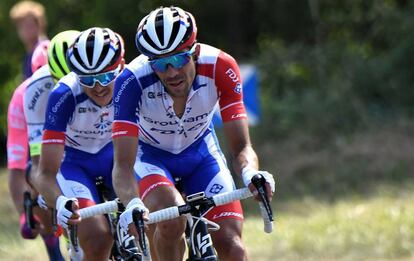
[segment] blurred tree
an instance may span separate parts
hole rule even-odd
[[[334,131],[350,131],[365,124],[372,118],[383,119],[397,115],[413,116],[414,110],[411,102],[414,96],[414,91],[411,87],[414,78],[411,72],[414,41],[411,31],[413,20],[414,2],[404,0],[299,0],[295,1],[287,0],[207,0],[194,1],[188,0],[126,0],[120,1],[92,0],[88,1],[74,0],[47,1],[38,0],[45,5],[48,21],[48,33],[50,37],[63,30],[70,29],[82,30],[94,26],[107,26],[120,33],[124,38],[126,45],[126,57],[127,63],[138,55],[134,42],[137,25],[146,13],[159,6],[177,5],[193,13],[196,18],[199,31],[198,40],[219,47],[232,55],[241,62],[248,61],[257,63],[260,68],[264,123],[270,128],[261,128],[264,132],[263,139],[276,133],[289,133],[293,130],[304,129],[322,137]],[[7,13],[16,0],[1,0],[0,5],[0,62],[2,94],[0,101],[0,140],[4,142],[7,104],[14,89],[20,82],[19,65],[23,51]]]

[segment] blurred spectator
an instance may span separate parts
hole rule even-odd
[[[21,1],[16,4],[11,8],[10,13],[10,17],[16,26],[17,31],[18,35],[24,46],[26,51],[23,62],[23,73],[24,79],[30,77],[32,73],[31,68],[31,57],[34,50],[37,44],[42,40],[47,38],[45,31],[46,31],[46,25],[45,10],[43,5],[39,3],[31,1]]]

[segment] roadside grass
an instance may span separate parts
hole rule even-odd
[[[0,172],[0,235],[0,260],[32,260],[30,261],[39,260],[48,260],[47,254],[42,241],[39,237],[34,240],[23,240],[19,233],[18,216],[9,195],[7,173],[5,169],[1,169]],[[62,252],[66,252],[64,245],[61,241],[61,246]]]
[[[384,185],[379,187],[375,196],[368,198],[350,197],[331,204],[308,197],[300,201],[294,200],[283,204],[276,216],[274,234],[266,235],[262,233],[263,228],[259,218],[248,217],[245,227],[245,241],[253,260],[370,260],[414,260],[414,206],[413,201],[414,195],[413,184],[398,188]]]
[[[310,197],[289,200],[282,203],[275,200],[274,204],[276,220],[273,234],[264,234],[263,225],[253,200],[247,200],[244,204],[247,210],[244,231],[244,238],[251,260],[256,261],[295,260],[414,260],[414,206],[413,202],[414,194],[414,184],[407,183],[403,185],[386,185],[378,186],[371,196],[350,195],[333,203]],[[9,197],[7,186],[7,172],[1,169],[0,174],[0,223],[0,260],[48,260],[41,240],[23,240],[18,233],[18,219]],[[61,248],[66,256],[65,245],[61,241]]]

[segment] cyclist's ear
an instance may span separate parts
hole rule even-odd
[[[200,54],[200,45],[197,43],[194,44],[196,45],[195,50],[193,56],[194,61],[197,61]]]

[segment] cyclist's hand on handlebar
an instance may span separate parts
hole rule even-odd
[[[78,224],[80,221],[80,216],[78,212],[79,208],[78,202],[76,198],[70,198],[70,199],[62,195],[57,198],[56,204],[57,216],[57,223],[66,229],[67,228],[69,224]]]
[[[272,174],[266,171],[260,171],[252,169],[246,168],[245,167],[242,171],[242,175],[243,181],[246,187],[248,187],[258,201],[259,199],[258,192],[256,188],[252,183],[252,178],[257,174],[261,175],[265,180],[266,191],[269,201],[271,201],[273,194],[275,191],[275,182]]]
[[[25,213],[22,213],[20,216],[20,220],[19,222],[20,226],[20,230],[21,236],[25,239],[35,239],[39,233],[42,228],[43,230],[43,226],[40,222],[39,218],[35,215],[33,215],[34,227],[34,229],[31,229],[26,219],[26,217]]]
[[[128,204],[125,209],[123,213],[120,216],[119,220],[119,224],[123,230],[130,232],[128,233],[135,236],[137,235],[135,227],[134,229],[133,220],[133,209],[137,209],[144,212],[143,217],[145,221],[149,220],[149,215],[148,217],[149,210],[146,208],[141,199],[137,198],[133,198]]]

